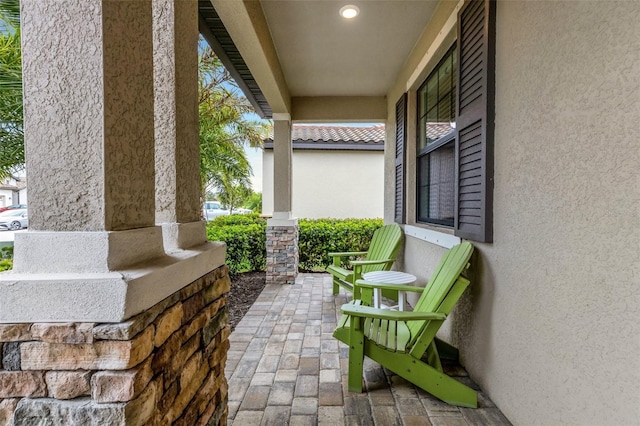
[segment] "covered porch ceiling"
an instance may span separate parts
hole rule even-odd
[[[274,114],[290,114],[293,121],[380,121],[386,118],[386,102],[385,97],[439,2],[430,0],[361,0],[357,1],[311,0],[199,0],[200,30],[232,73],[261,115],[270,117]],[[356,18],[348,20],[340,16],[339,9],[348,4],[356,5],[361,11]]]

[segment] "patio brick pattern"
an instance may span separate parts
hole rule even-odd
[[[230,337],[230,347],[225,371],[229,385],[229,423],[235,426],[256,425],[443,425],[511,425],[508,420],[483,392],[479,392],[479,409],[470,409],[451,406],[435,398],[368,359],[365,360],[365,392],[361,394],[350,393],[347,389],[348,347],[333,338],[332,334],[340,314],[340,307],[351,296],[342,293],[336,296],[332,295],[331,277],[326,274],[299,274],[294,285],[267,285]],[[460,366],[450,366],[447,373],[479,390]]]

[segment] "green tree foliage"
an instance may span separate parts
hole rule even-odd
[[[253,192],[250,197],[245,204],[245,207],[257,213],[261,213],[262,205],[262,193],[259,193]]]
[[[250,178],[252,170],[244,150],[245,146],[260,147],[269,127],[260,122],[247,119],[247,114],[254,112],[253,107],[242,94],[236,83],[217,57],[209,47],[199,49],[199,101],[201,168],[201,186],[203,197],[210,190],[215,190],[221,203],[232,211],[243,205],[251,194]]]
[[[23,112],[20,31],[19,0],[0,0],[0,178],[5,178],[23,167],[24,161]]]

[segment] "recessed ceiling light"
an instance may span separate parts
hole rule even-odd
[[[359,9],[357,6],[353,5],[346,5],[341,8],[339,12],[340,16],[341,16],[346,19],[352,19],[359,15]]]

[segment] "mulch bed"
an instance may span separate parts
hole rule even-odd
[[[249,272],[232,277],[230,291],[227,296],[227,303],[229,311],[229,322],[232,332],[253,304],[262,291],[266,283],[266,272]]]

